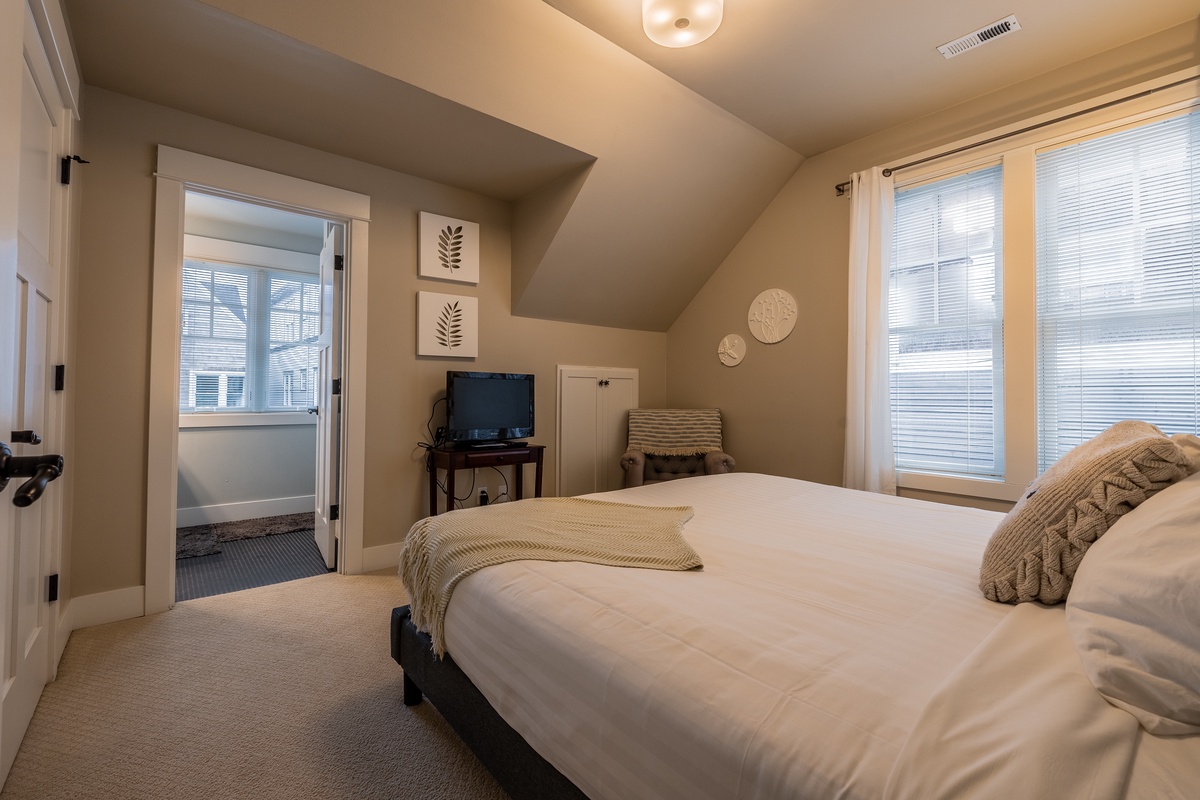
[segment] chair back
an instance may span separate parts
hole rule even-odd
[[[715,408],[703,409],[649,409],[635,408],[628,411],[628,449],[640,451],[650,455],[674,456],[687,456],[722,450],[722,432],[720,410]]]

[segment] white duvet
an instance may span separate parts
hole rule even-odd
[[[447,650],[501,715],[540,753],[592,798],[777,798],[1200,797],[1200,780],[1180,783],[1181,768],[1194,780],[1200,755],[1198,738],[1146,736],[1128,714],[1110,706],[1088,685],[1064,631],[1061,609],[997,605],[982,598],[976,584],[982,551],[1001,514],[896,498],[769,476],[737,473],[688,479],[605,494],[604,499],[655,505],[692,505],[696,512],[683,534],[706,564],[701,571],[679,573],[526,560],[487,568],[460,582],[445,616]],[[1182,785],[1198,792],[1172,795]]]

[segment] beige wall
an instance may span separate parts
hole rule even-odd
[[[372,197],[368,347],[365,547],[399,542],[412,523],[426,512],[426,485],[420,448],[433,402],[441,395],[447,368],[532,372],[538,375],[536,441],[548,445],[547,494],[554,492],[555,368],[558,363],[637,367],[642,397],[647,406],[665,402],[666,335],[514,317],[510,314],[510,204],[318,151],[90,87],[86,93],[81,151],[89,160],[82,210],[76,352],[72,367],[76,405],[74,511],[70,577],[73,597],[144,584],[147,395],[155,145],[163,144],[362,193]],[[416,279],[416,215],[422,209],[481,223],[481,281],[478,287]],[[474,360],[419,358],[415,356],[415,295],[419,289],[467,294],[480,297],[480,357]]]
[[[668,399],[671,404],[722,407],[727,431],[726,448],[737,460],[739,470],[772,473],[837,485],[841,485],[845,422],[849,213],[849,199],[835,196],[834,187],[856,171],[897,162],[915,153],[1200,63],[1200,22],[1196,20],[1030,81],[807,159],[674,325],[668,333]],[[800,310],[796,331],[781,343],[766,345],[754,341],[745,324],[749,302],[761,291],[773,287],[785,288],[797,298]],[[748,353],[740,365],[731,369],[720,365],[715,354],[721,337],[735,332],[747,339]],[[973,505],[1004,509],[1009,504],[970,500]],[[948,495],[925,495],[928,499],[963,502]]]
[[[89,87],[85,100],[80,152],[92,162],[84,168],[75,354],[69,367],[76,406],[70,592],[76,596],[141,585],[144,571],[146,444],[154,146],[160,143],[347,189],[372,196],[367,474],[364,546],[393,544],[425,510],[424,478],[419,447],[432,403],[440,395],[445,369],[469,363],[476,368],[538,373],[538,442],[554,445],[554,367],[558,363],[637,367],[641,372],[642,405],[716,405],[725,412],[727,447],[744,469],[840,484],[844,425],[848,203],[831,188],[853,172],[1198,62],[1197,24],[1190,23],[1045,76],[806,160],[665,335],[514,317],[510,314],[512,209],[509,204]],[[478,288],[415,279],[416,210],[428,210],[481,222],[483,277]],[[416,358],[413,311],[418,288],[457,290],[480,297],[481,355],[473,362]],[[755,342],[745,329],[748,303],[759,291],[776,286],[792,291],[800,303],[799,324],[787,341],[768,346]],[[748,340],[749,351],[743,365],[726,369],[715,358],[720,337],[735,331]],[[553,450],[545,474],[554,476]]]

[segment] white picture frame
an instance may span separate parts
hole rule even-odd
[[[458,358],[474,358],[478,356],[478,298],[466,296],[421,291],[417,293],[417,316],[418,322],[417,355]]]
[[[479,283],[479,224],[473,222],[421,211],[418,217],[418,277],[474,284]]]

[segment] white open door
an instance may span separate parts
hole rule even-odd
[[[7,94],[0,98],[4,130],[0,142],[20,145],[0,150],[0,174],[6,178],[0,191],[15,193],[15,215],[0,211],[0,239],[16,240],[17,248],[0,254],[0,439],[11,448],[4,461],[9,484],[0,496],[0,616],[4,632],[0,643],[0,784],[5,779],[46,682],[52,677],[56,618],[46,587],[59,551],[62,514],[60,486],[27,483],[37,463],[62,446],[61,414],[53,389],[53,356],[57,351],[58,301],[65,248],[66,189],[57,180],[62,149],[70,147],[71,114],[66,111],[29,7],[19,4],[24,14],[24,43],[19,97]],[[2,23],[21,24],[7,9]],[[13,504],[18,492],[22,493],[19,509]]]
[[[343,262],[343,224],[327,222],[325,239],[320,258],[320,278],[321,282],[319,375],[316,390],[316,411],[318,418],[316,437],[316,473],[314,537],[329,569],[337,567],[339,455],[340,451],[341,379],[341,266]]]

